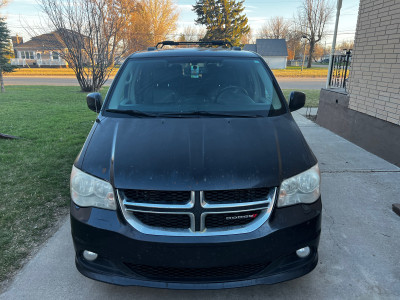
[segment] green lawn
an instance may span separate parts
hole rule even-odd
[[[306,94],[306,102],[305,107],[318,107],[319,102],[320,90],[296,90]],[[290,93],[294,90],[284,89],[282,90],[287,100],[289,100],[289,97]]]
[[[328,68],[320,67],[313,67],[309,69],[305,68],[301,72],[301,66],[289,66],[285,69],[273,69],[272,71],[276,77],[281,78],[279,77],[294,78],[326,78],[328,73]]]
[[[69,201],[69,176],[73,162],[83,144],[96,116],[94,112],[87,109],[84,93],[79,92],[79,87],[8,86],[5,93],[0,93],[0,133],[20,136],[20,139],[12,140],[0,139],[0,186],[2,194],[0,198],[0,281],[4,280],[9,273],[20,267],[20,262],[36,246],[43,242],[47,237],[46,235],[60,217],[66,215]]]
[[[301,66],[287,66],[286,69],[289,70],[301,70]],[[313,66],[310,70],[326,70],[327,72],[327,68],[325,67],[317,67]],[[303,68],[303,70],[307,69],[306,64],[305,65]]]
[[[97,115],[87,108],[85,98],[86,94],[79,91],[79,87],[23,86],[6,86],[6,93],[0,93],[0,132],[20,137],[20,139],[12,140],[0,139],[0,186],[2,193],[0,200],[0,281],[6,279],[8,275],[20,267],[21,262],[31,251],[35,247],[41,244],[47,238],[49,233],[59,219],[67,214],[69,201],[69,177],[72,164],[80,149]],[[307,105],[314,106],[318,105],[319,91],[307,90]],[[291,90],[284,90],[286,98]],[[107,89],[102,89],[104,95]]]

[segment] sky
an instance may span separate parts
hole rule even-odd
[[[25,41],[29,39],[31,34],[26,31],[28,27],[36,29],[41,33],[46,30],[45,26],[40,21],[41,10],[36,0],[11,0],[8,5],[0,10],[0,15],[6,16],[8,25],[12,35],[18,35],[24,37]],[[293,18],[302,2],[302,0],[245,0],[244,4],[245,8],[245,12],[252,30],[256,34],[263,24],[270,19],[276,16],[281,16],[289,20]],[[338,31],[338,42],[353,40],[356,28],[359,0],[343,0]],[[180,14],[178,24],[178,32],[182,30],[185,26],[194,25],[194,21],[196,16],[192,11],[192,5],[195,4],[195,0],[175,0]],[[326,29],[326,38],[322,42],[330,45],[332,41],[336,12],[336,8]],[[331,0],[335,7],[336,0]]]

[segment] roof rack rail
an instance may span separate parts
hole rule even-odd
[[[228,41],[205,41],[189,42],[185,42],[165,41],[161,41],[163,42],[159,42],[155,47],[157,49],[159,48],[157,47],[161,45],[160,49],[161,48],[163,48],[165,46],[170,46],[189,45],[197,45],[201,46],[205,45],[218,46],[227,46],[231,48],[233,48],[233,45]]]

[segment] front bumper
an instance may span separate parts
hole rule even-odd
[[[318,260],[318,246],[321,227],[321,199],[310,205],[295,205],[290,207],[275,209],[267,222],[253,232],[235,235],[198,237],[158,236],[140,233],[127,223],[119,211],[111,211],[93,208],[81,208],[71,204],[71,226],[76,255],[76,266],[82,274],[93,279],[119,285],[137,285],[151,287],[179,289],[209,289],[230,288],[261,284],[270,284],[292,279],[306,274],[314,269]],[[92,262],[85,260],[82,254],[85,249],[99,254],[98,258]],[[311,254],[305,258],[300,258],[295,254],[296,250],[307,246],[311,248]],[[196,276],[190,277],[192,270]],[[179,275],[168,277],[170,273]]]

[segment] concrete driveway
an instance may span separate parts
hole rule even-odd
[[[283,299],[400,299],[400,217],[391,211],[392,202],[400,202],[400,169],[352,144],[295,113],[295,117],[311,147],[319,160],[322,173],[323,225],[320,246],[320,261],[315,270],[306,276],[284,283],[227,290],[209,291],[180,291],[135,287],[121,287],[93,281],[80,275],[74,265],[74,254],[68,220],[19,273],[7,291],[0,296],[1,299],[175,299]]]

